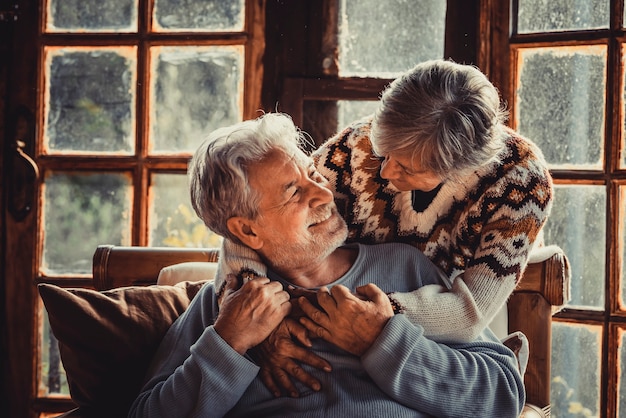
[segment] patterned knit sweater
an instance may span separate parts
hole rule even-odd
[[[444,183],[429,202],[412,202],[421,196],[414,192],[401,192],[380,176],[381,159],[374,156],[369,139],[371,120],[365,119],[354,124],[326,142],[314,155],[318,170],[330,181],[338,207],[349,227],[349,242],[373,243],[401,242],[413,245],[425,253],[450,278],[451,290],[433,284],[410,293],[392,293],[390,297],[412,321],[423,326],[427,335],[439,341],[470,341],[486,327],[506,301],[519,281],[527,263],[528,256],[550,211],[553,196],[552,181],[541,151],[532,142],[510,131],[497,161],[483,167],[460,181]]]

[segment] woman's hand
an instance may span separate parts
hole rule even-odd
[[[299,393],[291,378],[294,378],[317,392],[322,388],[320,382],[302,368],[300,362],[330,373],[331,367],[329,363],[308,349],[312,345],[306,329],[295,320],[291,318],[285,318],[267,338],[254,349],[254,356],[261,368],[260,375],[263,382],[276,397],[280,397],[283,391],[292,397],[298,397]]]
[[[321,338],[357,356],[362,356],[369,348],[380,334],[390,318],[394,315],[393,308],[387,295],[373,283],[356,288],[356,294],[352,294],[346,287],[341,285],[333,286],[329,291],[325,287],[319,290],[317,300],[320,308],[316,307],[303,297],[299,299],[301,308],[307,316],[300,319],[301,323],[308,329],[312,336]]]

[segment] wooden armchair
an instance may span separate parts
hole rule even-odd
[[[530,346],[529,360],[525,376],[525,385],[527,393],[527,406],[523,415],[529,417],[550,416],[551,318],[555,308],[567,303],[569,287],[569,268],[566,256],[558,247],[539,261],[529,263],[520,285],[508,302],[508,332],[521,331],[527,336]],[[162,268],[182,262],[216,262],[218,257],[218,249],[185,249],[145,247],[99,246],[95,252],[93,262],[93,273],[94,287],[99,290],[104,290],[127,286],[141,286],[155,284]]]

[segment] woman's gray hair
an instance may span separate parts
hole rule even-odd
[[[428,170],[446,179],[461,175],[466,170],[475,169],[495,159],[502,148],[507,114],[500,101],[498,91],[482,72],[475,67],[442,60],[435,60],[421,63],[392,82],[382,94],[380,105],[375,113],[372,125],[371,140],[374,151],[378,156],[385,156],[392,152],[402,152],[410,154],[420,162],[420,169]]]
[[[248,164],[260,161],[273,150],[280,149],[297,156],[302,153],[299,147],[306,139],[302,132],[294,125],[292,120],[288,115],[279,113],[268,113],[256,119],[242,122],[231,126],[218,129],[211,133],[195,152],[189,164],[188,171],[191,200],[194,210],[209,229],[229,239],[239,242],[237,238],[229,232],[225,221],[234,216],[241,216],[253,219],[257,218],[260,198],[249,185],[248,174]]]

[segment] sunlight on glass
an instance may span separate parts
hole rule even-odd
[[[46,32],[67,32],[90,33],[113,32],[136,32],[138,27],[137,13],[138,7],[137,0],[48,0],[47,7]]]
[[[60,355],[58,342],[51,330],[46,309],[43,306],[41,299],[38,299],[38,309],[42,312],[43,320],[39,335],[40,343],[39,358],[39,367],[41,372],[39,384],[39,396],[46,396],[51,394],[60,395],[69,395],[69,388],[65,371],[62,364]]]
[[[516,81],[515,124],[520,133],[534,141],[543,151],[547,161],[552,167],[565,168],[590,168],[601,169],[603,164],[606,76],[606,63],[607,51],[606,46],[594,46],[535,48],[520,50],[517,65],[518,77]]]
[[[562,248],[569,259],[571,271],[571,299],[568,306],[600,310],[604,309],[605,295],[604,296],[606,240],[606,190],[605,186],[585,185],[555,185],[555,193],[553,209],[544,228],[546,245],[555,244]]]
[[[245,0],[190,0],[182,2],[177,0],[155,0],[153,24],[155,31],[186,31],[190,32],[207,31],[242,31],[244,27]]]
[[[151,178],[151,186],[149,190],[149,199],[150,209],[149,228],[150,234],[149,245],[154,246],[209,248],[220,247],[221,237],[208,229],[195,213],[191,204],[187,176],[183,174],[154,174]]]
[[[626,310],[626,185],[619,185],[619,214],[618,225],[620,233],[618,240],[620,259],[619,257],[620,267],[621,265],[620,272],[619,286],[620,290],[619,297],[619,309]]]
[[[150,96],[150,151],[155,152],[193,152],[204,137],[217,128],[233,124],[243,119],[243,46],[216,46],[214,47],[156,47],[151,49],[152,82]]]
[[[621,168],[626,168],[626,120],[622,120],[621,154],[620,163]],[[622,97],[621,103],[622,109],[622,117],[626,119],[626,68],[622,65],[621,70],[622,86],[623,90],[621,93]],[[621,52],[622,58],[622,62],[626,57],[626,44],[622,44]]]
[[[551,390],[552,416],[562,418],[598,417],[600,408],[600,371],[602,339],[602,326],[576,325],[567,323],[553,322],[552,327],[552,346]]]
[[[131,215],[130,217],[132,185],[130,175],[114,174],[103,174],[50,172],[43,185],[43,222],[44,228],[43,257],[41,269],[48,275],[61,274],[90,274],[92,270],[92,260],[95,249],[101,244],[130,245]]]
[[[392,78],[421,62],[431,59],[443,58],[444,46],[446,2],[439,0],[392,0],[383,2],[378,0],[340,0],[339,43],[339,71],[341,76],[371,76]]]
[[[349,101],[346,100],[342,101],[338,101],[338,130],[340,130],[347,126],[354,121],[373,114],[378,107],[380,101]]]
[[[134,149],[135,121],[136,47],[101,48],[97,47],[75,47],[69,48],[50,47],[45,49],[45,65],[46,79],[44,103],[44,145],[48,153],[119,153],[130,154]]]
[[[518,33],[546,32],[555,31],[599,29],[609,27],[610,11],[610,0],[518,0]]]

